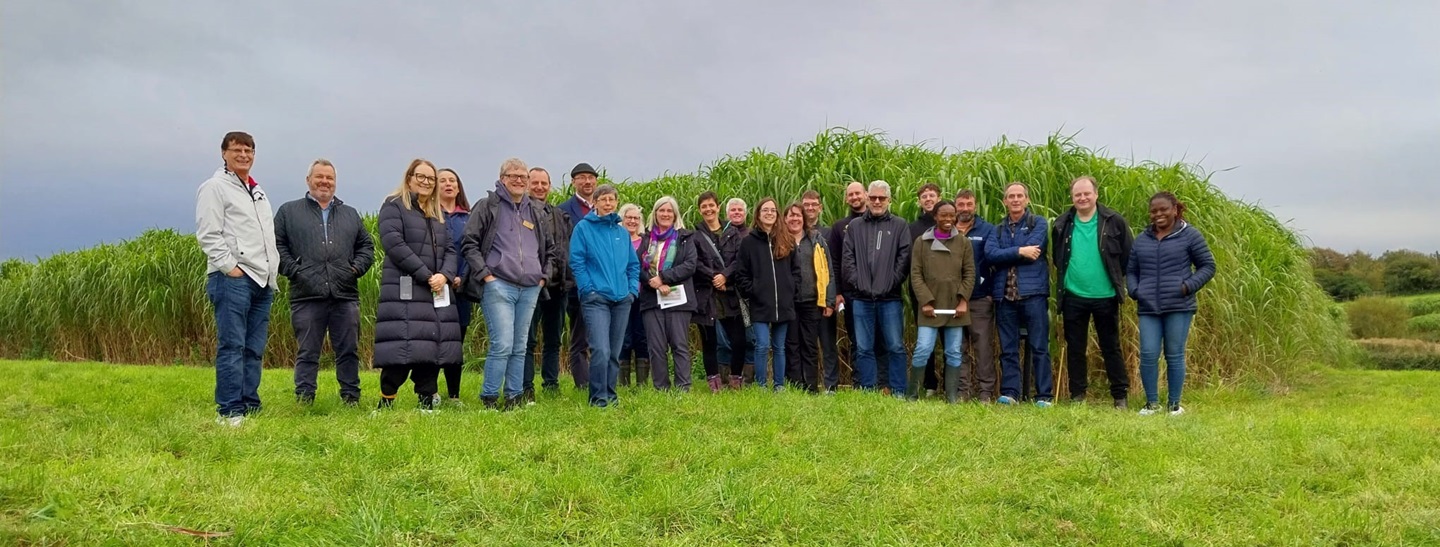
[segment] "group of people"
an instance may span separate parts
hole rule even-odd
[[[943,387],[945,399],[1051,406],[1055,400],[1048,333],[1052,262],[1066,348],[1070,398],[1083,402],[1088,391],[1086,347],[1093,322],[1116,408],[1128,408],[1129,377],[1119,348],[1119,308],[1126,295],[1138,302],[1143,413],[1182,413],[1185,346],[1198,292],[1216,272],[1204,237],[1184,220],[1185,206],[1168,191],[1149,200],[1150,224],[1136,236],[1123,216],[1098,203],[1099,182],[1080,176],[1069,184],[1073,205],[1052,223],[1030,211],[1028,186],[1017,181],[1004,188],[1005,217],[994,225],[978,217],[975,192],[962,189],[947,201],[933,182],[917,191],[922,216],[910,223],[891,212],[891,188],[885,181],[851,182],[844,192],[849,215],[822,226],[823,197],[812,188],[788,205],[768,196],[755,204],[753,221],[742,198],[723,200],[711,190],[696,197],[699,225],[687,229],[678,200],[668,195],[654,202],[647,218],[639,205],[622,204],[615,186],[599,184],[596,169],[582,162],[569,172],[574,193],[558,206],[549,204],[550,172],[514,158],[503,161],[494,189],[472,204],[458,173],[415,158],[379,209],[378,232],[384,256],[371,364],[381,370],[379,410],[388,409],[408,379],[425,413],[443,402],[437,386],[443,370],[449,399],[459,404],[465,333],[477,302],[488,338],[480,400],[487,409],[508,409],[534,403],[535,345],[539,337],[542,389],[559,389],[561,339],[569,333],[569,369],[577,388],[587,389],[592,407],[618,404],[617,384],[641,383],[647,370],[654,388],[688,391],[692,383],[691,326],[698,330],[700,360],[711,392],[752,384],[779,391],[789,384],[813,392],[834,393],[839,384],[838,333],[841,317],[851,339],[854,386],[912,400]],[[272,213],[267,195],[249,174],[256,154],[252,136],[234,131],[222,139],[223,166],[197,190],[197,238],[208,260],[206,292],[214,308],[218,333],[215,398],[221,424],[238,425],[261,407],[257,392],[276,275],[289,279],[292,324],[299,344],[293,376],[297,401],[313,403],[321,349],[328,333],[344,403],[359,404],[358,280],[373,266],[375,246],[357,211],[335,197],[336,167],[324,158],[311,163],[306,194]],[[903,338],[906,295],[913,304],[918,335],[908,360]],[[1168,404],[1159,406],[1158,362],[1162,349],[1167,362]],[[962,347],[977,344],[973,366],[962,368]],[[943,346],[943,373],[935,373],[935,345]],[[999,331],[999,379],[990,338]],[[1033,377],[1033,398],[1021,377]]]

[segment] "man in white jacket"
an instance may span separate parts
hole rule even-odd
[[[224,165],[197,188],[196,237],[208,261],[206,293],[214,308],[218,339],[215,368],[216,376],[215,399],[219,416],[216,423],[239,427],[246,416],[260,410],[261,404],[258,394],[261,372],[261,361],[267,340],[269,316],[279,264],[279,254],[276,248],[272,206],[265,193],[249,174],[254,160],[255,148],[253,137],[243,132],[230,132],[223,137],[221,150]]]

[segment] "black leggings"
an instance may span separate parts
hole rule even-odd
[[[461,378],[463,368],[463,364],[443,366],[442,368],[447,386],[447,394],[449,398],[455,399],[460,397]]]
[[[745,325],[742,317],[737,316],[719,319],[720,327],[724,329],[730,346],[730,367],[732,375],[741,375],[748,351]]]
[[[429,398],[437,392],[437,379],[440,367],[431,365],[401,366],[382,367],[380,379],[382,396],[386,398],[394,398],[400,388],[408,378],[414,383],[414,391],[422,399]]]
[[[716,325],[709,325],[697,324],[702,344],[702,358],[705,374],[707,377],[719,374],[719,370],[717,353],[718,339]]]

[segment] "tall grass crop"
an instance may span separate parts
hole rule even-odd
[[[1198,166],[1183,163],[1121,162],[1083,147],[1062,134],[1034,144],[1003,140],[984,150],[955,150],[889,141],[881,134],[836,128],[777,153],[757,149],[723,157],[693,173],[667,173],[650,181],[618,181],[622,201],[647,206],[663,195],[675,196],[691,224],[699,221],[693,198],[707,189],[753,201],[768,194],[789,202],[812,187],[824,195],[825,224],[846,213],[842,190],[848,182],[882,179],[893,185],[895,213],[910,219],[918,214],[915,192],[925,181],[939,184],[947,198],[963,187],[976,191],[980,216],[993,220],[1003,216],[1002,185],[1021,180],[1030,186],[1033,210],[1052,219],[1069,207],[1068,182],[1086,173],[1100,180],[1100,201],[1123,214],[1137,231],[1146,222],[1149,196],[1160,190],[1173,191],[1187,204],[1187,218],[1206,235],[1220,270],[1200,298],[1200,309],[1191,335],[1189,369],[1199,381],[1263,380],[1283,376],[1294,364],[1307,361],[1335,362],[1345,355],[1345,318],[1330,311],[1328,296],[1313,282],[1307,255],[1297,235],[1264,208],[1225,197]],[[0,356],[149,363],[208,362],[214,346],[214,322],[203,292],[205,261],[191,235],[159,229],[128,241],[53,256],[34,264],[10,262],[0,268],[0,330]],[[282,282],[273,308],[267,366],[288,365],[296,350]],[[362,359],[369,361],[379,265],[362,279]],[[1133,304],[1126,304],[1121,334],[1133,365],[1137,335]],[[474,325],[472,340],[483,338],[483,326]],[[570,188],[551,194],[556,203],[566,197]],[[480,355],[479,344],[470,343],[466,353]]]

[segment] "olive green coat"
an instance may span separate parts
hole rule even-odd
[[[956,234],[944,241],[934,238],[934,229],[927,229],[913,242],[910,271],[910,282],[916,298],[917,325],[924,327],[957,327],[970,325],[969,314],[925,316],[921,310],[924,305],[930,304],[937,310],[954,310],[961,300],[969,300],[974,285],[976,270],[971,241],[967,238]]]

